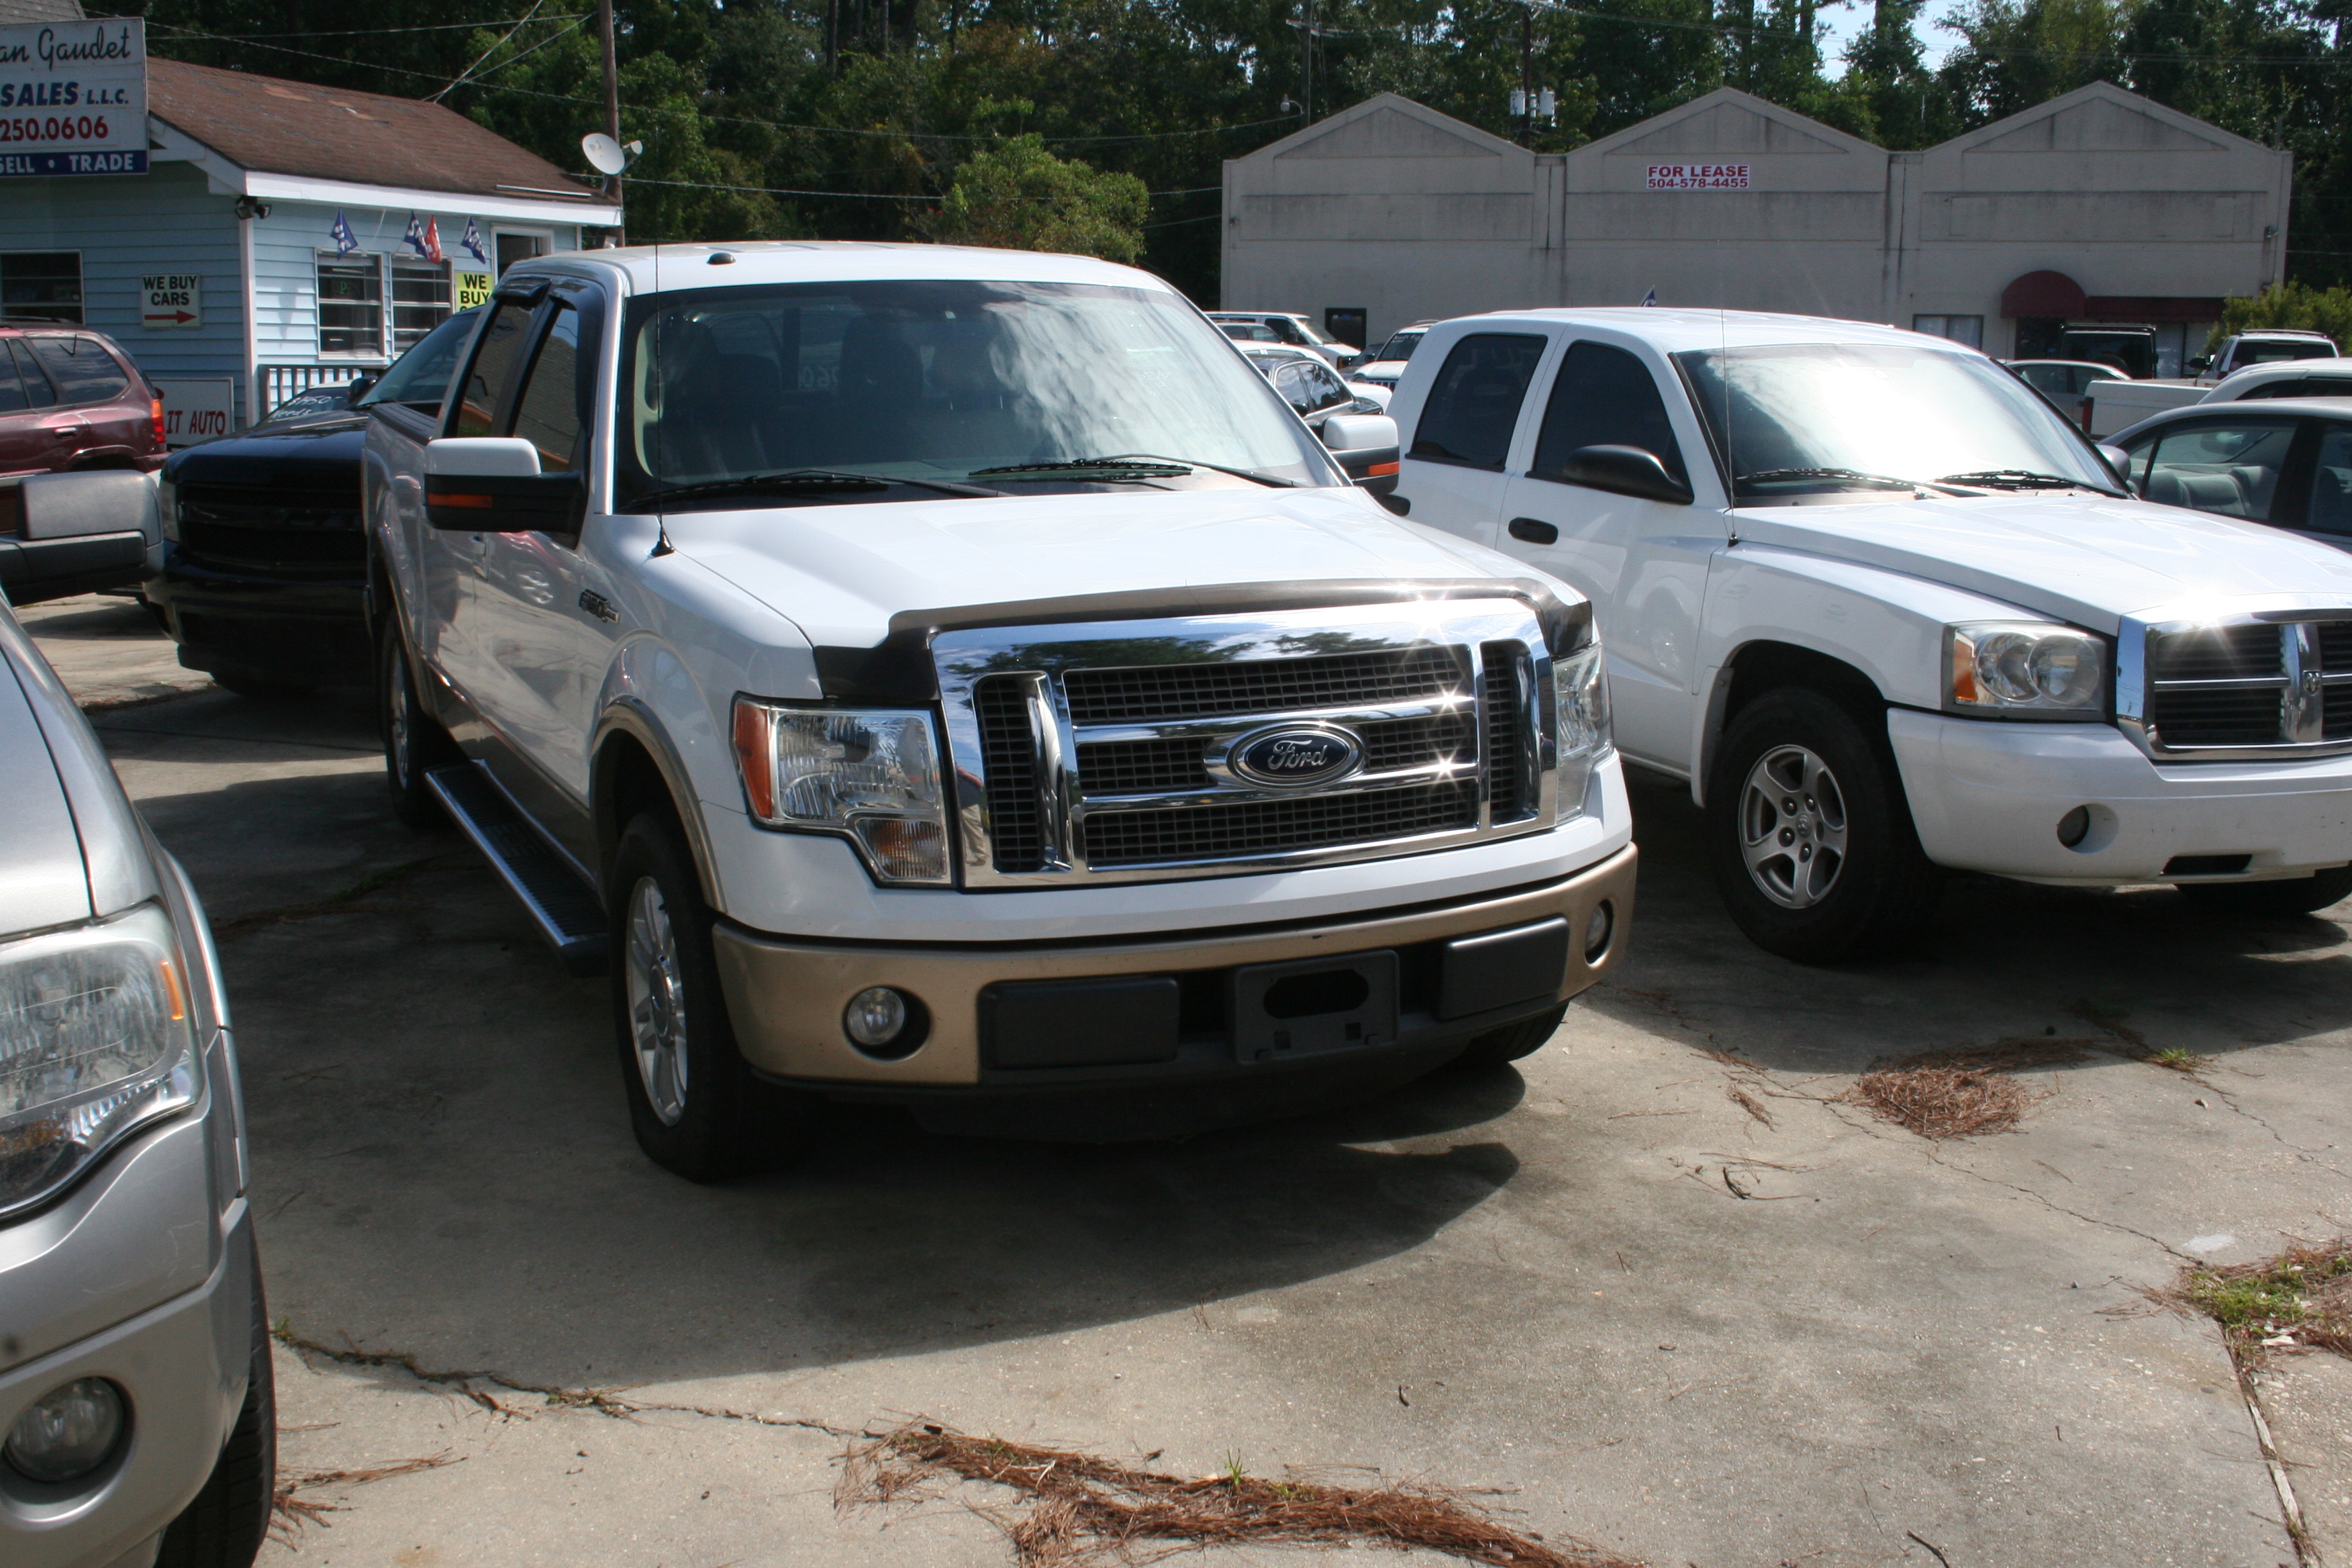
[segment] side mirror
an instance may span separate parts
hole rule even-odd
[[[355,378],[348,386],[345,396],[346,405],[356,405],[362,397],[373,388],[381,379],[380,375],[370,374]]]
[[[2120,447],[2101,442],[2097,447],[2101,455],[2105,458],[2119,477],[2127,472],[2132,461],[2131,454]]]
[[[13,604],[23,605],[136,584],[149,574],[151,550],[159,550],[162,537],[157,505],[157,476],[132,470],[94,470],[70,473],[26,475],[21,484],[22,532],[17,538],[0,536],[0,584]]]
[[[1656,455],[1643,448],[1617,445],[1597,445],[1576,449],[1558,474],[1545,477],[1602,491],[1680,505],[1691,504],[1695,495],[1689,485],[1669,474]]]
[[[1395,420],[1384,414],[1334,413],[1322,421],[1319,432],[1322,441],[1352,480],[1378,496],[1394,489],[1400,469],[1400,435]]]
[[[425,519],[432,527],[472,532],[567,532],[576,528],[585,489],[583,475],[571,470],[541,474],[538,450],[529,440],[516,437],[447,437],[428,441],[425,450]]]
[[[2191,358],[2188,363],[2188,369],[2194,374],[2201,374],[2209,368],[2212,362],[2210,356],[2200,355]]]

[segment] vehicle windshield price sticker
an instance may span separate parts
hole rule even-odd
[[[151,330],[202,327],[201,275],[192,271],[142,275],[142,326]]]
[[[1696,163],[1680,164],[1654,164],[1648,166],[1647,188],[1651,190],[1727,190],[1749,188],[1751,165],[1745,163]]]
[[[0,27],[0,176],[26,176],[144,174],[148,169],[144,23],[139,19],[93,18],[86,21]]]

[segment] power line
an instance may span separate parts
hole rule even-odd
[[[483,30],[509,26],[532,19],[528,17],[490,21],[422,25],[408,26],[341,30],[310,30],[273,33],[229,35],[209,34],[205,37],[240,41],[293,37],[329,37],[396,35],[435,30]],[[537,18],[548,22],[583,19],[583,14],[560,14]],[[170,26],[173,25],[150,21],[149,26]]]
[[[887,200],[934,203],[944,199],[941,195],[846,192],[658,179],[632,176],[632,184],[752,194],[765,194],[832,198]],[[1223,185],[1145,193],[1148,199],[1184,196],[1222,191]],[[1019,197],[1023,200],[1045,201],[1056,199],[1049,196]]]

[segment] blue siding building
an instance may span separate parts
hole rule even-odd
[[[112,336],[164,391],[173,445],[245,425],[300,390],[375,374],[453,310],[478,301],[508,263],[595,242],[622,221],[618,206],[547,162],[439,105],[152,58],[147,62],[150,154],[146,174],[11,178],[0,201],[0,314],[77,321]]]

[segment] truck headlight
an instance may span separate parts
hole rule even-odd
[[[1604,660],[1601,642],[1597,637],[1580,650],[1556,658],[1553,666],[1558,713],[1558,820],[1565,821],[1583,813],[1591,774],[1611,751],[1613,742]]]
[[[175,543],[180,542],[180,531],[176,507],[176,486],[171,479],[159,478],[157,488],[157,505],[159,523],[163,538]]]
[[[161,909],[148,905],[115,920],[0,944],[0,1215],[53,1194],[135,1128],[193,1104],[201,1089],[185,976],[171,920]]]
[[[733,737],[751,815],[765,826],[845,835],[857,846],[877,883],[944,886],[950,881],[943,796],[932,720],[928,711],[792,708],[738,696],[733,711]]]
[[[2038,715],[2082,720],[2101,717],[2105,710],[2109,660],[2103,638],[2064,625],[2022,622],[1963,624],[1947,628],[1947,704],[1951,710],[2021,717]]]

